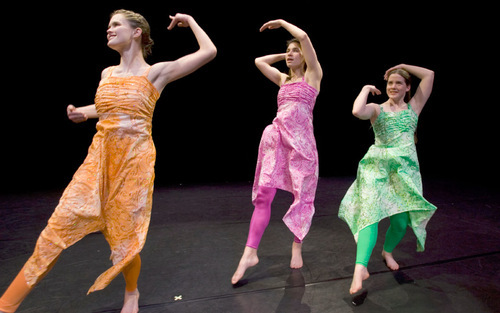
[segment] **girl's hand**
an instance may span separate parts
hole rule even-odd
[[[88,119],[87,115],[79,111],[78,111],[76,107],[70,104],[70,105],[67,106],[67,115],[70,120],[75,123],[80,123],[85,121]]]
[[[403,64],[399,64],[401,65],[397,65],[390,68],[385,72],[384,76],[384,80],[387,80],[390,72],[397,69],[403,69],[405,65]]]
[[[189,20],[193,18],[190,15],[178,13],[174,16],[169,15],[171,16],[168,17],[172,20],[171,22],[167,29],[170,30],[172,30],[175,26],[182,27],[189,27]]]
[[[362,88],[367,91],[373,95],[373,96],[377,95],[381,95],[381,91],[376,88],[375,86],[371,85],[367,85]]]
[[[276,29],[281,27],[282,25],[282,21],[284,20],[279,19],[277,20],[270,21],[266,23],[261,26],[260,31],[261,32],[267,29]]]

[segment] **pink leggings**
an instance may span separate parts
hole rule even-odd
[[[254,202],[255,206],[250,224],[249,233],[247,241],[246,246],[256,249],[258,249],[258,247],[264,232],[269,223],[271,214],[271,204],[277,191],[276,188],[265,187],[259,186],[257,192],[256,198]],[[294,242],[299,243],[303,243],[295,235]]]

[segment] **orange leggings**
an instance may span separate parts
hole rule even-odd
[[[29,294],[33,287],[28,286],[24,276],[24,266],[0,299],[0,311],[8,313],[15,312],[25,297]],[[123,272],[126,284],[126,291],[132,292],[137,289],[137,281],[140,273],[141,265],[141,259],[139,255],[138,254],[128,266],[124,268]],[[57,259],[50,265],[51,269],[57,261]],[[48,273],[50,269],[45,272]]]
[[[29,293],[32,289],[26,282],[24,275],[24,266],[9,287],[0,299],[0,311],[6,312],[8,313],[15,312],[21,303],[24,299]]]
[[[141,268],[141,259],[138,253],[136,256],[128,266],[124,268],[122,272],[124,276],[126,284],[126,291],[132,292],[133,291],[137,289],[137,283]]]

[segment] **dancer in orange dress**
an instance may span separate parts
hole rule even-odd
[[[145,58],[151,51],[152,42],[148,23],[140,14],[125,10],[119,10],[112,13],[107,33],[108,46],[121,54],[120,65],[104,69],[95,99],[95,104],[79,108],[69,105],[67,111],[69,119],[77,123],[93,118],[99,118],[97,129],[87,156],[63,194],[58,205],[38,239],[34,252],[0,300],[0,312],[14,312],[32,289],[51,269],[62,251],[92,232],[101,231],[110,245],[113,266],[99,276],[88,292],[104,289],[121,271],[125,277],[126,287],[122,313],[137,312],[139,295],[137,284],[141,263],[139,254],[145,243],[151,214],[155,159],[156,155],[151,133],[151,121],[156,102],[167,84],[191,73],[213,59],[217,53],[216,48],[208,36],[190,15],[181,14],[170,17],[169,31],[176,26],[191,28],[199,45],[199,50],[173,61],[157,63],[151,66],[146,63]]]

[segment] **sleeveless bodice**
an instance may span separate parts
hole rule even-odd
[[[147,75],[149,69],[141,76],[117,77],[111,76],[113,69],[110,69],[110,72],[106,78],[102,79],[97,90],[95,101],[96,109],[98,114],[121,113],[136,117],[140,117],[145,119],[151,121],[156,103],[160,95],[152,83],[148,80]]]
[[[291,105],[295,105],[299,104],[308,115],[312,118],[312,113],[318,93],[316,89],[308,84],[304,80],[299,82],[285,84],[281,85],[280,89],[278,93],[278,112],[284,110]]]
[[[373,128],[375,135],[375,145],[378,147],[396,147],[414,144],[414,135],[417,125],[418,117],[409,104],[408,105],[408,109],[397,112],[385,112],[382,106],[380,106],[380,114],[377,119],[373,124]]]

